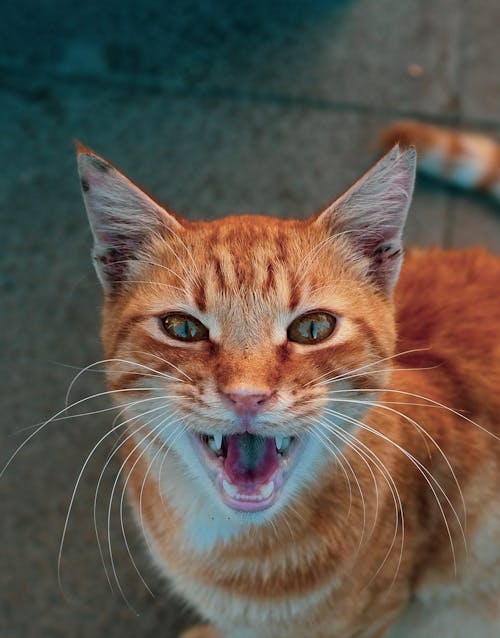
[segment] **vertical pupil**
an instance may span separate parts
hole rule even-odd
[[[332,334],[337,319],[326,313],[317,312],[304,315],[290,324],[287,333],[290,340],[300,343],[313,344],[324,340]]]
[[[187,338],[190,336],[189,323],[190,323],[187,319],[176,325],[172,326],[175,332],[179,337],[183,338]]]
[[[310,324],[310,332],[311,338],[315,340],[317,338],[318,334],[318,330],[317,325],[315,321],[311,321]]]

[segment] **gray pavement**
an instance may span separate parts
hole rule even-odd
[[[90,237],[78,188],[71,139],[77,137],[116,164],[155,197],[192,220],[245,211],[300,217],[318,210],[365,170],[376,155],[374,142],[381,127],[402,115],[468,127],[500,137],[500,60],[498,42],[500,5],[496,0],[462,1],[381,0],[288,2],[155,2],[127,3],[117,0],[86,3],[26,0],[20,3],[3,2],[0,26],[0,145],[1,285],[0,340],[2,355],[0,465],[33,430],[28,429],[62,408],[67,386],[78,368],[101,358],[98,336],[100,293],[89,259]],[[149,595],[129,558],[121,532],[118,507],[111,509],[111,542],[115,567],[123,594],[108,585],[94,534],[93,509],[95,486],[114,440],[100,446],[85,472],[75,500],[62,557],[62,589],[57,578],[58,551],[68,505],[79,469],[95,443],[105,434],[113,417],[106,413],[51,423],[28,443],[0,481],[1,523],[0,530],[0,634],[1,638],[112,637],[124,636],[173,638],[192,617],[181,601],[172,597],[150,563],[137,530],[125,512],[125,528],[136,565],[156,597]],[[407,242],[422,245],[466,246],[480,243],[500,252],[500,210],[485,198],[463,194],[429,181],[419,180],[408,226]],[[106,544],[107,505],[118,466],[115,462],[105,472],[97,500],[97,525],[101,540]],[[102,373],[88,373],[82,376],[71,397],[76,400],[103,390]],[[87,410],[108,406],[106,402],[92,401]],[[114,582],[106,546],[106,565]]]

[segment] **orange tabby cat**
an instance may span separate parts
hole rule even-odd
[[[95,240],[94,259],[105,293],[102,330],[109,386],[126,411],[128,432],[121,448],[130,499],[155,560],[176,588],[210,623],[185,632],[183,638],[498,638],[500,631],[500,373],[499,314],[500,260],[482,250],[409,252],[394,292],[403,258],[401,236],[413,188],[416,152],[393,149],[348,191],[320,214],[301,222],[260,216],[230,217],[211,222],[189,222],[161,207],[107,162],[82,146],[78,157],[84,197]]]

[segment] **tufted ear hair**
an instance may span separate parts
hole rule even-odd
[[[168,212],[125,176],[104,159],[77,141],[76,146],[78,167],[84,201],[94,239],[93,255],[94,263],[98,276],[106,292],[115,292],[129,277],[135,261],[146,251],[148,243],[156,236],[163,236],[169,231],[177,234],[183,227],[180,217]]]
[[[368,260],[367,276],[389,294],[397,280],[403,257],[402,234],[413,191],[416,166],[416,153],[413,146],[402,152],[397,145],[376,163],[372,168],[341,196],[316,217],[315,223],[327,226],[329,233],[340,236],[347,242],[355,257],[363,257]]]

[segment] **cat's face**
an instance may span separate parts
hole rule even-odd
[[[413,182],[413,155],[393,153],[322,214],[306,221],[288,221],[256,216],[233,217],[211,222],[189,223],[166,212],[109,165],[85,149],[79,154],[83,189],[96,240],[95,253],[98,272],[106,290],[103,330],[109,384],[131,415],[137,415],[138,441],[150,460],[170,455],[177,470],[176,491],[184,481],[192,493],[193,485],[217,509],[255,521],[266,519],[285,505],[295,493],[318,478],[325,465],[334,462],[365,409],[357,401],[356,388],[381,388],[387,379],[388,358],[394,352],[395,332],[390,295],[401,261],[400,237]],[[367,207],[366,199],[379,197]]]

